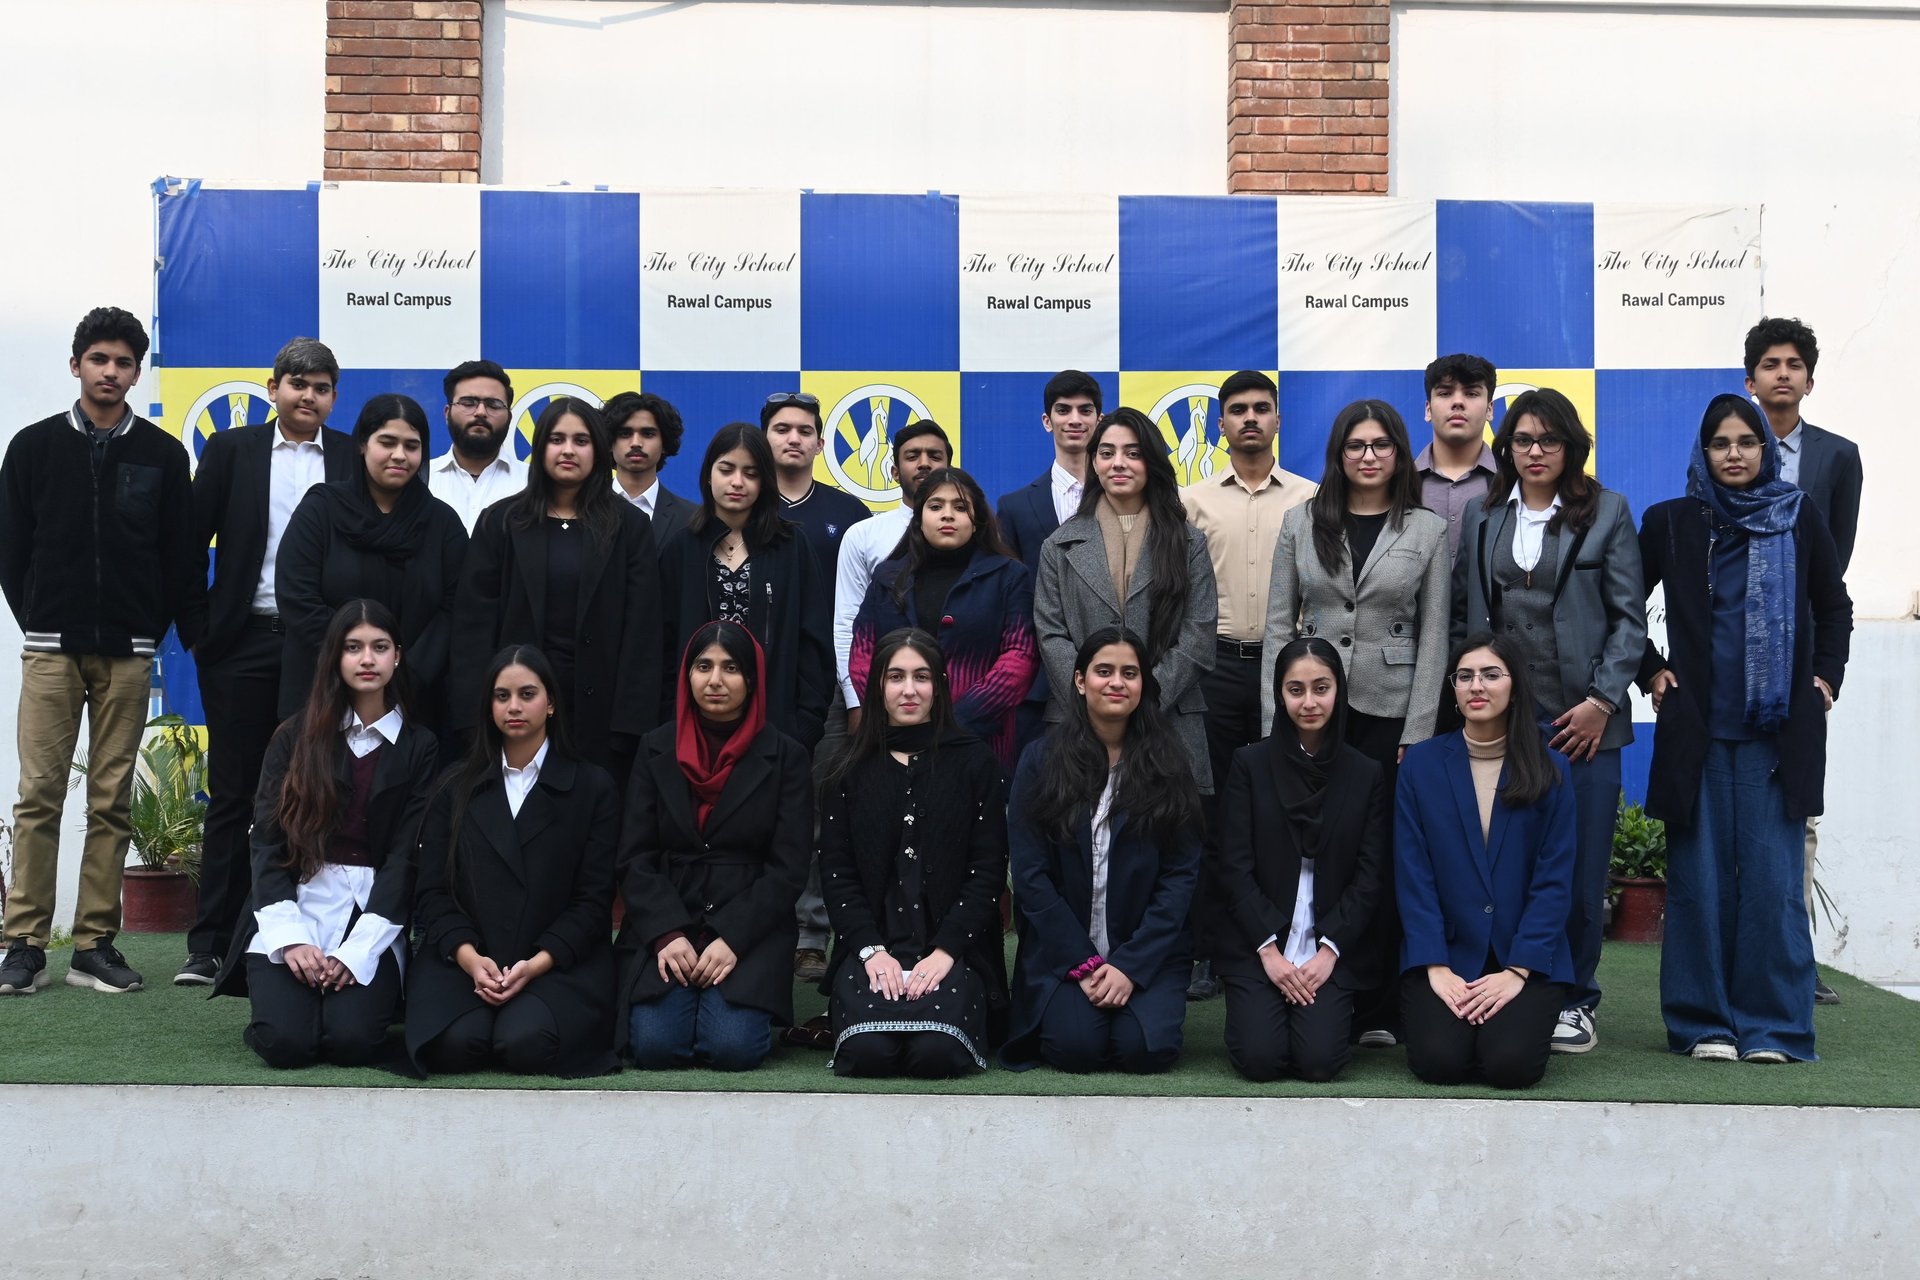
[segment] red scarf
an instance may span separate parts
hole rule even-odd
[[[745,707],[731,734],[716,752],[701,727],[701,714],[693,704],[690,691],[691,643],[683,658],[676,705],[676,758],[694,796],[696,824],[702,831],[732,771],[766,725],[764,690],[766,677],[764,652],[757,639],[748,632],[755,654],[755,679]]]

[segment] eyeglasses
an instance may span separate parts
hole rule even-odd
[[[1716,438],[1708,442],[1706,449],[1709,454],[1716,457],[1722,457],[1731,452],[1737,452],[1741,454],[1756,453],[1761,451],[1763,447],[1762,441],[1755,436],[1747,435],[1734,440]]]
[[[1348,440],[1342,448],[1346,457],[1356,459],[1362,458],[1369,450],[1378,458],[1389,458],[1395,455],[1396,447],[1391,440],[1382,439],[1372,441]]]
[[[501,399],[490,397],[463,396],[453,402],[455,407],[469,411],[484,408],[490,412],[500,412],[508,409],[508,404]]]
[[[1463,668],[1449,673],[1449,681],[1457,687],[1465,688],[1477,681],[1490,686],[1508,678],[1509,673],[1501,668],[1490,667],[1479,669]]]
[[[793,404],[812,410],[817,410],[821,401],[815,396],[804,392],[777,392],[768,396],[765,402],[766,406],[782,406]]]
[[[1513,454],[1526,454],[1537,448],[1544,455],[1557,455],[1564,449],[1565,441],[1554,435],[1537,436],[1517,433],[1511,439],[1511,446]]]

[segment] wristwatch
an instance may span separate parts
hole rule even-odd
[[[861,949],[858,953],[858,958],[863,964],[878,954],[888,954],[888,949],[883,945],[872,945]]]

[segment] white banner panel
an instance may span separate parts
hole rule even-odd
[[[801,362],[800,192],[794,191],[744,191],[643,194],[640,211],[641,364],[644,369],[710,371],[799,369]]]
[[[377,183],[323,185],[318,198],[320,335],[346,368],[445,368],[474,357],[481,344],[480,190],[477,186]]]
[[[1434,357],[1438,313],[1435,263],[1437,228],[1436,207],[1432,201],[1321,197],[1276,200],[1279,369],[1317,371],[1424,368]]]
[[[1119,215],[1117,197],[962,197],[959,202],[960,362],[963,369],[982,372],[1051,372],[1059,369],[1118,370],[1120,363]]]
[[[1741,349],[1728,343],[1728,333],[1742,333],[1760,318],[1760,210],[1756,207],[1700,208],[1663,206],[1597,205],[1594,210],[1595,367],[1674,368],[1718,368],[1741,363]]]

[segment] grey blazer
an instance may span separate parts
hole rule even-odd
[[[1286,512],[1276,544],[1262,657],[1262,729],[1270,734],[1275,714],[1274,669],[1281,648],[1297,636],[1318,635],[1332,643],[1345,661],[1351,707],[1370,716],[1405,718],[1402,745],[1423,741],[1433,734],[1448,646],[1449,566],[1445,519],[1420,507],[1408,511],[1398,531],[1387,523],[1362,569],[1357,591],[1346,552],[1336,573],[1327,574],[1313,547],[1311,502]]]
[[[1099,522],[1090,515],[1072,517],[1047,538],[1040,551],[1033,614],[1042,659],[1053,694],[1046,717],[1051,725],[1064,714],[1062,697],[1073,696],[1073,663],[1083,638],[1103,626],[1122,625],[1145,638],[1149,629],[1149,573],[1134,573],[1123,612],[1115,596]],[[1187,751],[1200,792],[1210,794],[1213,786],[1205,730],[1206,710],[1200,678],[1213,665],[1216,648],[1217,599],[1213,569],[1204,535],[1187,523],[1188,609],[1175,645],[1152,667],[1163,710],[1167,712]]]
[[[1612,490],[1602,490],[1593,525],[1582,535],[1562,530],[1554,602],[1554,632],[1563,688],[1597,695],[1617,708],[1601,738],[1600,749],[1614,749],[1634,740],[1628,689],[1646,649],[1647,626],[1641,557],[1634,518],[1626,499]],[[1511,501],[1490,512],[1477,502],[1470,504],[1461,527],[1460,550],[1452,574],[1452,643],[1458,643],[1471,633],[1495,631],[1491,565],[1500,539],[1513,537],[1514,517]]]

